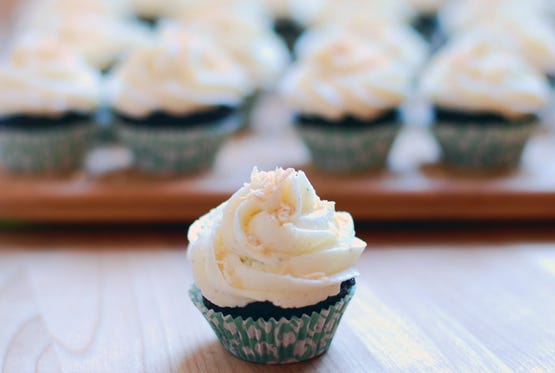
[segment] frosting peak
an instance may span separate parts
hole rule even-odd
[[[348,213],[335,212],[335,203],[321,200],[302,171],[297,172],[292,169],[261,172],[255,169],[251,176],[251,182],[246,184],[227,201],[194,223],[189,230],[189,256],[192,262],[195,281],[205,297],[219,306],[243,306],[254,301],[269,301],[280,307],[300,307],[316,303],[339,293],[340,283],[357,275],[354,264],[366,246],[364,242],[355,237],[352,218]]]

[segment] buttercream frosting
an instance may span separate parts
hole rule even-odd
[[[163,26],[163,34],[170,36],[184,32],[197,33],[209,38],[238,62],[247,73],[254,86],[264,88],[272,85],[281,75],[289,63],[290,59],[286,45],[270,28],[269,24],[249,18],[247,14],[227,10],[215,11],[199,17],[183,25],[178,25],[174,23],[169,23]]]
[[[374,44],[359,36],[341,29],[323,40],[326,42],[313,44],[301,60],[297,62],[285,77],[280,88],[282,93],[292,108],[301,113],[315,115],[333,120],[339,120],[348,115],[363,119],[372,119],[384,111],[398,107],[405,99],[408,91],[410,74],[409,70],[382,47]]]
[[[479,37],[470,37],[462,38],[438,53],[423,76],[422,90],[425,95],[438,106],[445,108],[479,112],[494,112],[509,118],[517,118],[524,115],[536,113],[546,106],[549,95],[549,84],[542,74],[524,61],[512,50],[504,47],[494,38],[489,38],[482,33]]]
[[[166,112],[175,115],[184,115],[218,106],[238,106],[244,97],[250,93],[252,86],[244,70],[221,48],[197,34],[181,32],[170,37],[162,38],[159,42],[134,51],[115,71],[111,79],[111,96],[113,105],[118,112],[138,119],[158,111]]]
[[[16,41],[6,59],[0,63],[0,116],[23,115],[57,117],[69,112],[77,112],[88,113],[92,111],[98,106],[101,99],[101,76],[97,71],[86,64],[80,57],[58,40],[43,37],[36,35],[28,35]]]
[[[347,212],[336,212],[334,203],[320,199],[302,171],[277,169],[269,172],[260,172],[255,169],[251,176],[251,181],[238,190],[230,199],[196,221],[189,229],[188,236],[190,243],[188,256],[191,261],[195,283],[207,299],[221,307],[240,307],[252,302],[267,301],[284,308],[299,307],[315,304],[339,293],[341,283],[358,275],[354,265],[367,244],[355,236],[352,217]]]
[[[379,21],[368,23],[351,19],[340,22],[336,25],[313,29],[304,33],[296,44],[295,49],[297,56],[302,56],[310,54],[312,49],[316,49],[329,42],[329,39],[334,39],[343,30],[369,40],[383,48],[385,52],[389,53],[396,61],[402,64],[413,72],[419,71],[428,56],[428,48],[426,43],[418,33],[408,26],[404,24]]]

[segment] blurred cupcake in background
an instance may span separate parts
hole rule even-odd
[[[81,163],[95,132],[94,114],[101,101],[101,76],[99,72],[85,63],[82,58],[58,40],[29,34],[15,42],[5,60],[0,63],[0,166],[12,172],[38,174],[64,172],[78,168]]]
[[[243,102],[243,125],[248,126],[253,108],[262,92],[271,90],[280,79],[290,61],[289,53],[284,43],[271,29],[271,21],[267,14],[259,13],[253,9],[249,12],[243,12],[243,7],[229,6],[221,9],[200,14],[189,21],[185,21],[180,25],[173,23],[165,24],[161,31],[162,37],[179,38],[180,33],[192,33],[202,35],[210,39],[233,58],[245,71],[250,79],[253,90]]]
[[[295,125],[310,151],[314,165],[324,170],[343,172],[352,172],[384,167],[390,148],[400,128],[399,107],[405,100],[409,86],[411,70],[380,46],[372,43],[358,35],[344,30],[337,29],[325,39],[321,39],[313,46],[306,46],[301,59],[295,64],[282,83],[282,92],[295,114]]]
[[[459,39],[447,46],[434,57],[422,80],[422,91],[434,106],[436,122],[433,131],[442,150],[442,159],[445,164],[474,169],[504,169],[516,167],[519,163],[525,144],[537,127],[539,114],[547,106],[549,94],[549,86],[545,77],[510,48],[504,48],[497,39],[483,34]]]
[[[244,69],[222,48],[197,34],[182,33],[173,37],[163,38],[153,45],[136,50],[116,69],[111,79],[111,101],[117,120],[121,140],[132,150],[137,167],[145,171],[158,174],[178,174],[206,169],[211,166],[218,150],[227,136],[234,131],[239,124],[240,110],[243,100],[252,90],[252,85]]]

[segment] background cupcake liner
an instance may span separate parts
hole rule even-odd
[[[238,126],[237,130],[244,130],[248,129],[251,125],[252,117],[253,119],[253,114],[259,100],[263,93],[263,90],[258,89],[246,97],[244,99],[240,109],[241,113],[241,119]]]
[[[201,291],[194,285],[189,292],[190,297],[193,302],[207,320],[225,349],[234,356],[251,362],[267,364],[284,364],[305,361],[320,355],[327,351],[344,312],[355,291],[356,287],[352,287],[347,295],[332,306],[310,315],[304,314],[298,317],[265,320],[261,318],[256,320],[251,317],[244,319],[240,317],[235,318],[207,308],[203,303]]]
[[[96,127],[91,123],[78,123],[70,126],[51,127],[42,129],[22,129],[8,128],[0,129],[0,165],[10,171],[16,173],[30,173],[37,174],[53,172],[64,172],[79,168],[96,133]]]
[[[234,115],[217,123],[209,123],[192,127],[157,128],[156,126],[144,126],[130,125],[118,123],[118,132],[120,140],[133,152],[135,160],[135,166],[140,169],[151,173],[172,175],[200,171],[210,168],[213,164],[218,151],[227,137],[239,126],[241,115]]]
[[[312,155],[312,161],[315,166],[324,170],[340,172],[361,171],[384,167],[393,142],[400,129],[400,125],[396,123],[387,123],[360,128],[332,128],[297,125],[297,129]]]
[[[492,124],[456,124],[444,122],[437,123],[432,130],[442,150],[442,159],[445,164],[474,169],[504,169],[517,167],[519,163],[526,143],[538,126],[536,121],[507,124],[502,123]]]

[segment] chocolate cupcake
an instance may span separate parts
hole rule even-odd
[[[240,121],[239,109],[244,98],[252,89],[245,71],[227,54],[209,40],[198,35],[182,33],[174,37],[161,39],[157,44],[136,51],[115,70],[111,80],[111,100],[122,142],[132,150],[138,169],[157,174],[179,174],[202,170],[209,168],[225,138],[236,129]]]
[[[188,255],[191,262],[195,284],[190,292],[191,298],[210,325],[225,349],[236,357],[257,363],[274,364],[292,363],[310,359],[327,351],[343,314],[355,290],[355,278],[358,273],[353,267],[367,244],[355,237],[352,218],[348,213],[335,211],[334,203],[321,200],[302,171],[277,169],[269,172],[258,172],[255,168],[248,182],[226,202],[199,219],[190,227],[188,235],[190,243]]]
[[[243,102],[242,111],[244,121],[242,127],[247,127],[250,122],[252,110],[262,93],[271,90],[281,77],[290,60],[286,46],[271,29],[271,22],[267,14],[254,8],[243,9],[242,7],[229,4],[225,7],[200,14],[189,20],[185,19],[181,25],[174,23],[165,23],[162,28],[162,35],[170,37],[179,37],[180,32],[200,34],[210,39],[233,58],[246,72],[253,89]]]
[[[360,36],[346,31],[337,30],[324,39],[320,39],[293,67],[283,82],[282,93],[294,112],[296,127],[311,153],[314,165],[324,170],[343,172],[361,171],[384,167],[392,144],[400,128],[399,109],[405,98],[409,87],[411,69],[398,61],[381,46],[372,44]]]
[[[537,127],[539,115],[548,102],[549,84],[542,74],[529,65],[510,49],[504,49],[495,39],[481,38],[464,38],[448,46],[437,55],[424,75],[422,90],[434,106],[436,121],[433,131],[442,150],[442,159],[446,164],[473,169],[503,169],[516,167],[519,163],[525,144]]]
[[[23,39],[16,41],[6,59],[0,63],[0,165],[11,172],[40,174],[45,173],[70,171],[79,167],[91,141],[95,135],[94,114],[101,100],[101,74],[89,66],[77,55],[57,40],[45,38],[37,35],[28,35]]]

